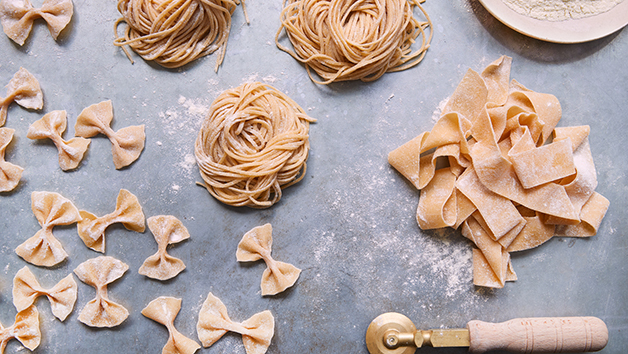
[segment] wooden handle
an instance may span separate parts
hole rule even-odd
[[[598,351],[605,347],[608,341],[608,331],[604,322],[597,317],[556,317],[554,318],[519,318],[500,323],[490,323],[474,320],[467,324],[470,337],[470,344],[469,351],[473,353],[482,353],[486,351],[499,349],[517,353],[561,353]]]

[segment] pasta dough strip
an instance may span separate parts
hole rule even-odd
[[[589,237],[595,235],[609,206],[609,200],[595,192],[597,180],[588,140],[589,126],[555,128],[563,113],[556,96],[532,91],[514,80],[509,81],[511,58],[501,57],[485,68],[481,75],[469,69],[443,109],[442,115],[431,131],[425,132],[389,153],[389,163],[421,191],[417,213],[417,220],[421,230],[449,226],[462,228],[462,233],[479,247],[473,251],[474,285],[493,287],[503,287],[505,281],[516,279],[510,261],[510,253],[536,247],[555,236]],[[450,212],[449,220],[456,220],[452,223],[444,221],[446,212]],[[455,188],[441,188],[455,180]],[[448,164],[444,168],[442,162],[446,156]],[[554,133],[553,143],[548,141]]]

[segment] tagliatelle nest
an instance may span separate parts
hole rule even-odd
[[[128,45],[139,55],[146,60],[154,61],[167,68],[175,68],[180,67],[196,59],[221,49],[216,62],[215,71],[223,61],[231,25],[231,16],[240,0],[119,0],[118,9],[123,16],[115,22],[116,36],[114,45],[122,47],[129,59],[132,59],[124,46]],[[122,37],[118,36],[117,29],[118,25],[123,22],[127,24]]]
[[[322,84],[328,84],[332,82],[351,80],[374,81],[387,72],[401,71],[416,65],[422,60],[432,39],[431,21],[418,0],[285,0],[281,18],[281,25],[275,39],[278,47],[305,65],[312,81]],[[278,42],[283,29],[293,46],[293,50]],[[414,9],[419,9],[425,19],[421,21],[414,17]],[[420,45],[413,51],[412,47],[420,36]],[[312,76],[312,69],[322,80],[318,80]],[[430,27],[429,34],[425,32]]]
[[[281,198],[282,189],[300,181],[304,177],[309,150],[309,123],[314,121],[289,97],[270,86],[258,82],[242,84],[238,87],[224,91],[212,104],[195,142],[195,154],[202,178],[209,193],[222,202],[234,206],[248,206],[258,208],[270,207]]]

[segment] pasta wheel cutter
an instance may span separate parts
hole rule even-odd
[[[445,329],[417,330],[410,318],[398,313],[384,313],[373,320],[366,331],[366,343],[370,354],[413,354],[418,347],[469,347],[470,353],[481,353],[491,350],[504,350],[516,353],[558,353],[598,351],[605,347],[608,341],[608,331],[604,322],[597,317],[559,317],[519,318],[500,323],[489,323],[475,320],[468,322],[467,327],[458,329]]]

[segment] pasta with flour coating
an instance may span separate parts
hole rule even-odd
[[[23,45],[31,30],[35,19],[42,18],[46,21],[49,30],[52,37],[56,40],[60,33],[68,24],[71,20],[73,13],[73,4],[71,0],[44,0],[41,8],[34,8],[29,0],[2,0],[0,3],[0,20],[6,35],[19,45]]]
[[[6,149],[12,140],[15,130],[13,129],[1,127],[0,130],[0,192],[5,192],[13,190],[19,183],[24,169],[21,167],[6,161],[5,156]]]
[[[272,245],[272,224],[265,224],[265,225],[254,228],[245,234],[238,245],[236,253],[236,257],[239,262],[251,262],[263,259],[268,268],[263,272],[261,283],[261,287],[262,295],[275,295],[294,285],[300,274],[301,270],[290,264],[273,260],[271,255]]]
[[[201,347],[198,343],[180,333],[174,326],[174,321],[181,308],[181,299],[170,297],[166,297],[162,296],[153,300],[141,311],[142,315],[159,323],[167,327],[169,334],[168,340],[162,351],[162,354],[191,354],[196,352]]]
[[[285,0],[281,18],[281,24],[275,39],[277,46],[305,65],[312,81],[322,84],[350,80],[374,81],[387,72],[401,71],[417,65],[423,58],[430,44],[432,36],[431,21],[418,0]],[[279,39],[283,29],[292,45],[293,50],[281,44]],[[419,10],[424,18],[423,22],[414,16],[415,9]],[[315,72],[321,80],[315,78],[311,71]]]
[[[139,232],[144,232],[145,228],[145,218],[138,198],[126,189],[121,189],[116,200],[116,208],[112,213],[99,217],[87,211],[81,210],[80,213],[82,219],[78,222],[77,227],[79,236],[87,247],[98,252],[104,253],[106,244],[105,239],[105,232],[108,227],[115,223],[122,223],[124,227],[128,230]]]
[[[147,258],[139,269],[139,273],[148,277],[160,280],[165,280],[170,279],[176,276],[185,269],[185,265],[182,260],[171,256],[167,253],[167,246],[188,239],[190,236],[186,227],[176,217],[169,215],[161,215],[148,218],[147,223],[158,245],[158,251],[153,255]]]
[[[130,60],[131,58],[124,46],[128,45],[139,55],[146,60],[153,61],[167,68],[175,68],[180,67],[196,59],[220,50],[216,63],[215,70],[217,71],[224,58],[231,25],[231,17],[240,0],[165,0],[161,1],[143,0],[118,0],[118,9],[122,16],[115,24],[116,34],[114,45],[122,47]],[[127,24],[123,36],[119,36],[117,32],[118,25],[123,22]]]
[[[11,327],[4,328],[0,322],[0,353],[3,353],[8,342],[12,339],[17,339],[23,346],[32,351],[39,346],[41,339],[41,335],[39,317],[39,312],[35,306],[31,306],[17,313],[14,324]]]
[[[210,292],[200,311],[197,326],[197,333],[202,345],[206,348],[212,345],[228,332],[241,333],[244,346],[247,354],[264,354],[270,345],[274,332],[274,318],[271,312],[267,310],[257,313],[250,318],[240,323],[232,321],[228,315],[226,306],[215,296]]]
[[[41,286],[33,273],[25,265],[15,276],[13,282],[13,303],[18,312],[22,311],[33,305],[36,299],[41,296],[46,296],[49,301],[53,315],[63,322],[72,311],[77,298],[77,285],[71,273],[49,289],[45,289]]]
[[[290,98],[273,87],[257,82],[243,84],[220,94],[212,104],[195,143],[195,156],[206,188],[212,196],[225,204],[258,208],[270,207],[282,197],[282,190],[298,182],[304,177],[309,150],[309,123],[314,121]]]
[[[77,137],[90,138],[100,134],[107,136],[111,142],[113,161],[116,169],[120,169],[129,165],[138,159],[144,148],[145,140],[145,136],[144,125],[125,127],[115,132],[110,126],[113,119],[113,107],[111,101],[107,100],[90,106],[86,108],[78,115],[75,127],[75,133]]]
[[[77,222],[82,219],[78,210],[71,201],[57,193],[53,192],[36,192],[31,193],[31,207],[34,214],[42,228],[33,236],[17,247],[15,251],[18,255],[26,261],[38,266],[51,267],[60,263],[67,258],[68,255],[61,244],[54,236],[52,231],[55,226],[64,225],[69,225]]]
[[[91,327],[114,327],[120,324],[127,318],[129,314],[128,310],[121,305],[114,302],[109,299],[107,289],[107,285],[122,277],[128,269],[128,265],[121,261],[109,256],[100,256],[86,261],[80,264],[74,271],[78,278],[83,282],[96,288],[96,297],[85,305],[78,317],[79,321]]]
[[[472,241],[477,248],[473,251],[474,284],[489,287],[503,287],[505,282],[516,279],[510,260],[510,253],[536,247],[555,236],[587,237],[595,235],[609,206],[609,201],[595,191],[598,182],[588,141],[589,127],[556,127],[562,115],[560,104],[555,96],[530,90],[510,78],[511,57],[503,57],[488,65],[481,74],[469,69],[443,109],[442,115],[431,131],[425,132],[391,152],[388,157],[388,162],[421,191],[417,213],[418,224],[423,229],[447,227],[461,228],[462,235]],[[449,166],[437,169],[439,159],[446,159]]]
[[[11,103],[15,102],[19,105],[27,109],[41,109],[43,106],[43,93],[37,79],[29,72],[25,68],[20,68],[14,75],[7,85],[7,96],[3,98],[0,96],[0,127],[4,125],[6,121],[8,108]]]
[[[65,132],[67,124],[67,115],[66,111],[52,111],[45,115],[39,120],[30,125],[27,134],[28,139],[50,139],[54,143],[58,150],[58,158],[61,169],[65,171],[76,169],[82,160],[90,144],[91,140],[80,137],[76,137],[66,141],[62,138],[62,134]]]

